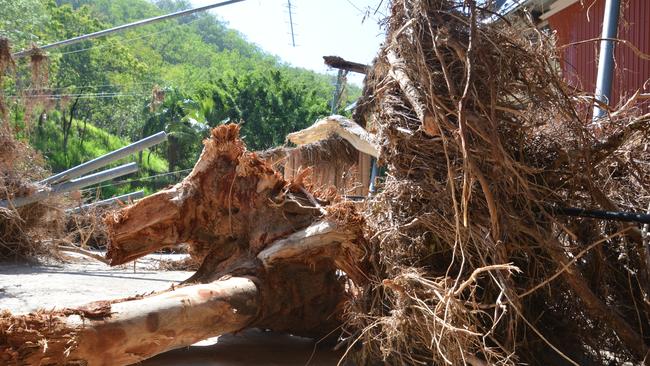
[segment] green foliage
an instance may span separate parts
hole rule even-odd
[[[77,120],[73,120],[71,133],[72,141],[69,145],[68,152],[64,153],[60,147],[63,139],[63,134],[59,125],[56,121],[50,120],[41,124],[31,136],[30,142],[44,155],[49,166],[54,171],[60,171],[77,165],[128,145],[131,141],[113,135],[88,123]],[[140,166],[141,170],[147,173],[159,173],[167,171],[167,162],[156,153],[145,152]],[[115,163],[113,166],[120,165],[130,161],[138,161],[138,157],[134,156]]]
[[[49,54],[49,88],[46,92],[53,102],[48,111],[49,120],[45,123],[41,109],[32,114],[33,121],[23,121],[25,113],[22,108],[10,108],[15,126],[40,125],[31,140],[47,157],[53,170],[58,171],[101,154],[119,145],[162,130],[169,133],[169,141],[157,147],[145,166],[148,173],[190,168],[201,151],[201,142],[210,128],[226,121],[242,123],[242,132],[250,149],[263,149],[282,144],[287,134],[312,124],[316,119],[329,113],[334,81],[332,77],[289,66],[250,43],[240,34],[209,13],[200,13],[144,26],[118,34],[52,50]],[[190,7],[187,0],[34,0],[0,0],[0,34],[8,35],[17,48],[25,47],[32,41],[43,44]],[[20,61],[16,76],[5,84],[5,93],[19,95],[30,88],[30,72],[28,62]],[[165,90],[163,102],[152,105],[152,90]],[[361,90],[352,86],[341,106],[347,105]],[[156,180],[157,184],[172,182]],[[33,103],[28,98],[22,103]]]
[[[330,93],[328,81],[297,69],[256,70],[215,80],[215,88],[209,91],[215,106],[208,116],[209,121],[243,121],[242,132],[249,148],[254,149],[264,149],[284,143],[285,138],[288,133],[304,128],[311,124],[319,117],[326,115],[329,109],[328,104]]]
[[[44,155],[49,166],[53,171],[61,171],[88,161],[127,145],[131,142],[108,133],[88,123],[84,123],[73,119],[72,128],[72,142],[65,153],[60,147],[63,140],[63,133],[55,118],[41,124],[31,136],[31,144],[37,148]],[[146,150],[140,155],[135,155],[113,163],[109,167],[121,165],[132,161],[137,162],[140,169],[138,173],[122,178],[118,181],[131,180],[136,181],[126,184],[105,183],[98,185],[102,188],[96,189],[97,185],[89,187],[84,190],[90,198],[98,197],[109,197],[142,189],[149,193],[153,192],[171,181],[164,181],[137,180],[151,175],[167,172],[167,162],[156,153]]]
[[[206,118],[206,113],[210,113],[213,107],[210,100],[196,101],[192,98],[185,95],[177,89],[164,89],[165,97],[161,104],[156,107],[143,126],[143,136],[150,135],[159,131],[166,131],[168,135],[168,141],[165,147],[170,172],[177,168],[186,169],[192,167],[201,152],[201,141],[210,133]]]
[[[0,0],[0,37],[7,37],[16,49],[27,46],[31,42],[35,42],[39,41],[38,33],[42,33],[44,24],[49,23],[49,17],[43,2],[38,0]]]

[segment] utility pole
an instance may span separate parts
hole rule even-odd
[[[344,86],[345,79],[347,75],[348,71],[346,70],[338,69],[337,79],[333,96],[331,106],[331,114],[336,114]]]
[[[287,5],[289,17],[290,31],[291,31],[292,45],[294,47],[296,47],[295,41],[295,37],[293,19],[293,10],[291,0],[287,0]]]
[[[160,21],[188,15],[199,12],[244,1],[246,0],[229,0],[201,7],[180,11],[164,15],[150,18],[103,30],[69,39],[38,47],[39,50],[45,50],[78,43],[82,41],[108,35],[132,28],[154,23]],[[17,52],[12,55],[13,58],[26,57],[31,55],[34,51],[33,49],[28,49]]]

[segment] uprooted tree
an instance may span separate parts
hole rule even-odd
[[[122,264],[171,245],[182,242],[189,243],[191,255],[202,264],[197,272],[182,285],[171,290],[140,298],[96,302],[85,307],[13,317],[5,313],[0,320],[0,360],[20,364],[62,364],[68,362],[86,362],[91,365],[123,365],[135,363],[167,350],[190,345],[205,338],[250,327],[259,327],[312,336],[324,336],[340,325],[345,297],[344,280],[335,270],[339,268],[352,275],[359,272],[348,259],[359,255],[353,251],[362,243],[359,227],[341,225],[340,215],[354,214],[352,209],[343,205],[337,214],[322,215],[321,202],[305,189],[302,181],[287,182],[253,153],[246,150],[240,138],[237,124],[214,129],[195,168],[187,178],[172,188],[157,193],[107,218],[111,245],[107,256],[112,265]]]
[[[7,313],[0,316],[0,361],[18,364],[127,364],[212,336],[249,327],[259,327],[315,336],[333,334],[352,350],[359,364],[579,364],[646,360],[650,343],[650,252],[637,225],[561,216],[561,207],[643,210],[648,206],[650,171],[647,146],[650,115],[641,115],[631,100],[594,125],[590,122],[591,99],[577,94],[556,73],[557,54],[551,38],[532,27],[512,26],[471,1],[431,0],[394,0],[385,44],[370,71],[354,120],[375,131],[381,160],[388,170],[382,191],[358,209],[334,196],[321,197],[309,186],[307,172],[288,182],[243,145],[233,124],[214,129],[192,173],[181,183],[108,216],[111,264],[121,264],[180,241],[190,243],[192,256],[201,263],[199,271],[180,287],[143,297],[93,303],[85,307],[15,316]]]

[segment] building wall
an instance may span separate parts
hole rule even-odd
[[[601,31],[605,0],[586,0],[572,5],[548,18],[548,22],[551,29],[557,32],[558,46],[565,47],[562,51],[563,64],[562,68],[565,77],[571,84],[584,91],[591,92],[595,91],[599,42],[595,41],[574,45],[569,44],[601,37]],[[642,93],[650,93],[650,60],[645,60],[630,48],[618,42],[615,49],[616,66],[612,94],[613,100],[611,105],[616,105],[623,96],[624,100],[640,89]],[[618,38],[628,41],[635,46],[643,53],[650,56],[650,0],[621,0],[621,17],[619,23]],[[643,103],[643,107],[646,111],[650,111],[650,100],[646,99]]]

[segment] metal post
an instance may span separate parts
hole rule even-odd
[[[617,38],[617,33],[620,5],[620,0],[606,0],[604,13],[600,46],[596,91],[595,92],[595,98],[602,103],[608,105],[611,100],[612,83],[614,64],[614,43],[612,39]],[[606,109],[595,105],[592,119],[596,120],[606,115]]]
[[[59,182],[66,181],[83,175],[103,167],[113,162],[150,147],[158,144],[166,140],[167,137],[164,131],[138,141],[114,151],[77,166],[57,174],[39,182],[39,184],[53,184]]]
[[[245,0],[230,0],[205,6],[176,12],[164,15],[146,19],[115,27],[108,29],[84,35],[46,45],[38,47],[38,49],[43,50],[69,45],[81,42],[81,41],[107,35],[131,28],[173,18],[187,15],[195,13],[240,2]],[[33,53],[33,49],[29,49],[12,54],[13,58],[24,57],[29,56]]]
[[[377,163],[377,159],[373,157],[372,159],[371,157],[371,169],[370,182],[368,196],[374,195],[376,192],[376,188],[375,181],[377,177],[378,173]]]
[[[119,201],[126,201],[139,199],[144,197],[144,190],[138,190],[140,191],[133,192],[118,196],[103,200],[82,205],[66,211],[68,212],[77,213],[94,207],[109,206]]]
[[[333,115],[337,113],[338,107],[342,86],[342,82],[344,77],[347,73],[347,71],[339,69],[337,75],[337,79],[331,105],[331,114]]]
[[[139,171],[136,163],[129,163],[110,169],[96,173],[47,188],[41,189],[31,195],[23,197],[18,197],[11,200],[6,200],[0,201],[0,207],[9,207],[11,202],[12,207],[20,207],[25,205],[43,200],[51,196],[73,191],[95,184]]]

